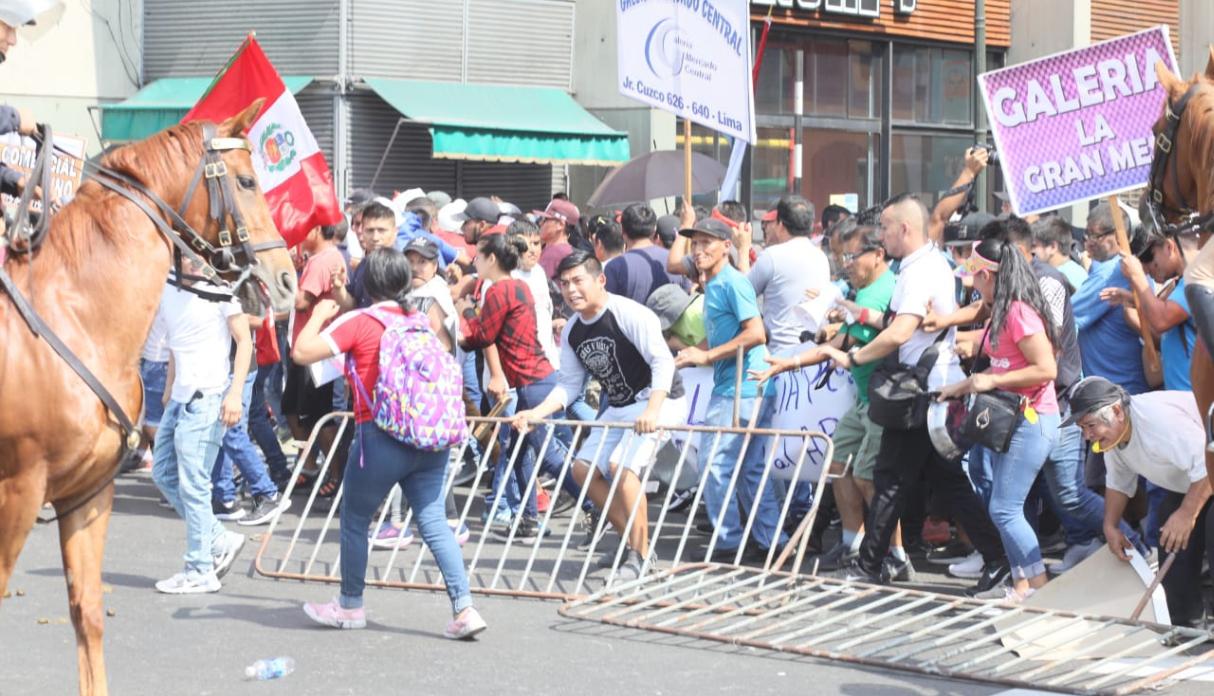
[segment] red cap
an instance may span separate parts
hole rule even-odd
[[[767,211],[761,218],[761,222],[773,222],[777,220],[778,215],[777,210],[773,208]]]
[[[560,199],[553,199],[544,211],[536,210],[532,213],[543,219],[558,219],[568,224],[576,225],[580,220],[580,211],[574,204],[566,200]]]
[[[503,234],[507,232],[508,228],[506,225],[502,225],[495,225],[483,231],[480,236],[483,237],[492,235]]]

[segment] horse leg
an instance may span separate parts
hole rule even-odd
[[[75,629],[78,649],[79,692],[81,696],[106,696],[108,691],[102,641],[104,616],[101,572],[105,538],[113,502],[114,488],[111,483],[82,507],[59,519],[60,543],[68,592],[70,615]]]
[[[1,603],[18,556],[34,523],[45,496],[45,472],[39,467],[31,467],[28,471],[0,480],[0,599]]]
[[[1214,365],[1203,341],[1197,341],[1192,353],[1191,368],[1191,378],[1194,396],[1196,400],[1200,417],[1205,428],[1209,429],[1209,410],[1214,400]],[[1214,454],[1207,449],[1205,453],[1205,458],[1208,475],[1214,480]]]

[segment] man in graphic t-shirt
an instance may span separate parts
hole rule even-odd
[[[514,426],[524,432],[531,423],[561,410],[581,394],[587,379],[593,376],[602,386],[602,398],[608,405],[597,419],[606,422],[635,422],[634,430],[594,428],[578,452],[572,472],[579,485],[588,487],[587,496],[601,509],[606,508],[609,521],[622,536],[628,527],[628,553],[615,577],[624,581],[640,578],[649,552],[647,502],[640,480],[645,467],[650,466],[667,435],[657,428],[684,422],[687,412],[682,387],[656,315],[644,306],[608,292],[601,265],[592,254],[578,250],[563,258],[557,270],[563,298],[575,313],[564,329],[561,345],[562,357],[558,384],[540,405],[514,415]],[[635,513],[630,529],[627,520]]]

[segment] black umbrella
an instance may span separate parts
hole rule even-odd
[[[684,152],[667,150],[651,152],[637,157],[620,166],[609,174],[589,198],[588,205],[594,207],[649,201],[655,199],[684,194]],[[692,193],[702,193],[718,191],[726,173],[726,167],[718,161],[699,153],[692,153]]]

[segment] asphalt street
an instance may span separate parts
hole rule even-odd
[[[251,575],[256,543],[251,539],[218,595],[168,596],[154,592],[153,583],[177,570],[184,543],[182,521],[156,503],[156,491],[146,474],[120,478],[105,560],[106,642],[111,693],[120,696],[148,696],[256,694],[486,694],[835,694],[854,696],[935,696],[996,694],[1003,689],[798,657],[564,619],[557,614],[558,603],[478,597],[477,602],[490,627],[475,643],[455,643],[440,636],[450,612],[444,594],[369,589],[367,630],[339,631],[313,626],[300,610],[302,601],[326,599],[337,591],[331,586],[270,580]],[[0,696],[75,694],[76,690],[74,639],[68,617],[55,527],[40,526],[31,534],[0,611]],[[295,673],[275,682],[244,682],[244,667],[261,657],[292,656],[298,664]]]

